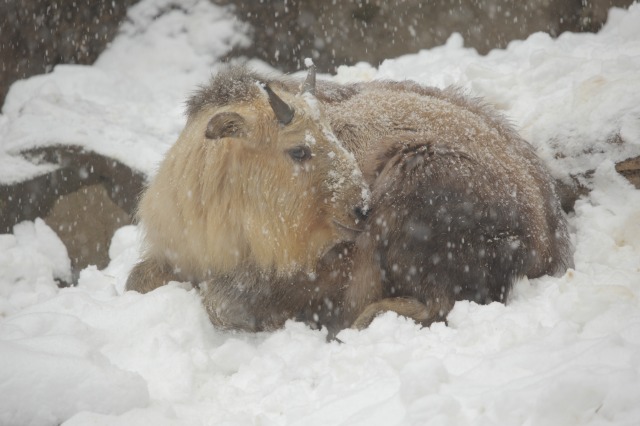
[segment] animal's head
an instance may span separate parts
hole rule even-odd
[[[291,90],[292,83],[270,81],[237,66],[215,76],[208,86],[202,88],[188,103],[188,122],[177,142],[168,153],[154,181],[141,201],[140,215],[146,226],[149,251],[159,251],[187,274],[204,275],[209,271],[225,272],[239,266],[253,264],[264,270],[288,273],[299,270],[312,270],[319,258],[336,243],[354,238],[354,230],[360,227],[359,212],[366,209],[368,190],[354,158],[335,137],[323,116],[322,105],[315,99],[315,73],[312,68],[300,91]]]

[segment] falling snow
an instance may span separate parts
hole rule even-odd
[[[59,238],[40,220],[18,224],[12,234],[0,235],[0,425],[88,425],[298,424],[302,425],[363,424],[640,425],[640,193],[615,172],[614,162],[640,153],[640,4],[627,11],[611,10],[609,22],[598,34],[566,34],[556,39],[540,33],[484,56],[463,47],[462,37],[454,34],[446,45],[384,62],[378,69],[366,64],[340,68],[335,81],[356,81],[376,78],[411,79],[440,88],[453,83],[483,97],[506,113],[558,177],[591,171],[591,194],[579,200],[569,218],[575,250],[575,268],[562,276],[519,281],[506,305],[457,302],[445,323],[435,323],[427,330],[391,313],[378,317],[366,331],[344,330],[337,341],[326,342],[326,333],[292,321],[277,333],[225,333],[213,328],[194,289],[176,282],[144,295],[123,291],[126,278],[141,251],[139,229],[129,225],[116,232],[110,248],[111,263],[105,270],[83,269],[76,288],[57,289],[56,279],[69,279],[69,259]],[[46,171],[15,156],[21,149],[64,141],[84,146],[120,160],[150,175],[184,124],[182,102],[197,85],[206,81],[232,46],[246,41],[243,30],[225,10],[205,1],[190,1],[182,8],[158,17],[163,1],[144,0],[133,7],[120,35],[93,66],[62,65],[47,74],[14,83],[0,117],[0,181],[8,182]],[[252,61],[257,68],[268,69],[268,65]]]

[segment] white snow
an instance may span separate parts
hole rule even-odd
[[[640,84],[640,39],[638,32],[639,13],[637,5],[633,5],[630,12],[612,8],[607,24],[597,35],[565,33],[555,40],[545,33],[532,34],[527,40],[511,42],[505,50],[497,49],[482,57],[474,49],[464,48],[462,36],[456,33],[451,35],[446,45],[418,53],[384,61],[377,71],[367,64],[338,68],[337,81],[352,81],[362,79],[410,79],[441,88],[451,85],[459,86],[476,96],[480,96],[505,113],[517,126],[522,136],[535,146],[556,177],[561,178],[595,169],[605,159],[619,161],[637,155],[640,150],[640,105],[638,91]],[[623,140],[623,144],[616,143],[617,136]]]
[[[46,225],[42,219],[38,218],[33,222],[25,222],[15,225],[13,234],[0,235],[0,317],[13,313],[27,306],[47,299],[54,296],[57,292],[56,277],[67,283],[71,283],[71,266],[66,248],[55,233]]]
[[[377,69],[365,64],[340,68],[336,81],[378,78],[411,79],[437,86],[456,84],[498,106],[533,143],[557,176],[594,169],[591,194],[578,202],[570,218],[576,266],[563,276],[518,281],[508,305],[457,302],[447,321],[424,329],[389,312],[361,332],[346,330],[339,335],[342,343],[326,342],[324,333],[293,322],[273,334],[222,333],[212,327],[195,291],[176,282],[145,295],[123,291],[126,276],[140,253],[138,229],[130,225],[117,231],[110,249],[111,264],[103,272],[92,266],[81,272],[78,288],[57,289],[54,278],[69,278],[69,259],[61,242],[41,220],[16,225],[13,234],[0,236],[0,425],[245,425],[411,424],[458,425],[640,425],[640,194],[614,171],[614,162],[640,152],[640,4],[626,11],[612,9],[609,22],[599,34],[566,34],[555,40],[541,33],[483,57],[463,47],[462,38],[454,34],[445,46],[386,61]],[[20,161],[15,155],[23,148],[60,142],[81,144],[150,174],[183,125],[182,102],[197,84],[204,83],[232,44],[246,42],[241,28],[224,9],[196,0],[180,3],[168,0],[144,0],[129,10],[130,21],[94,66],[59,66],[51,73],[14,83],[0,118],[0,182],[17,180],[43,171]],[[606,142],[619,134],[623,144]]]
[[[15,157],[21,150],[54,143],[82,145],[101,154],[113,157],[150,175],[164,153],[184,126],[183,103],[188,94],[207,81],[218,65],[217,61],[233,47],[247,42],[240,25],[228,11],[203,0],[146,0],[131,7],[120,34],[92,66],[72,65],[58,65],[51,74],[36,76],[13,84],[3,106],[0,124],[0,138],[3,142],[0,152],[0,183],[24,180],[23,162]],[[38,169],[31,165],[31,174],[46,172],[51,167]],[[18,161],[19,167],[11,166]]]

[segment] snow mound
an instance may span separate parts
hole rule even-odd
[[[55,279],[60,279],[67,283],[71,282],[71,267],[66,248],[55,233],[42,220],[37,218],[35,222],[24,222],[15,226],[13,234],[0,235],[0,318],[16,311],[54,296],[57,292],[58,287]]]

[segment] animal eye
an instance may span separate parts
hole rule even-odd
[[[303,162],[308,160],[313,156],[309,147],[304,145],[300,145],[292,148],[287,151],[288,155],[294,160],[298,162]]]

